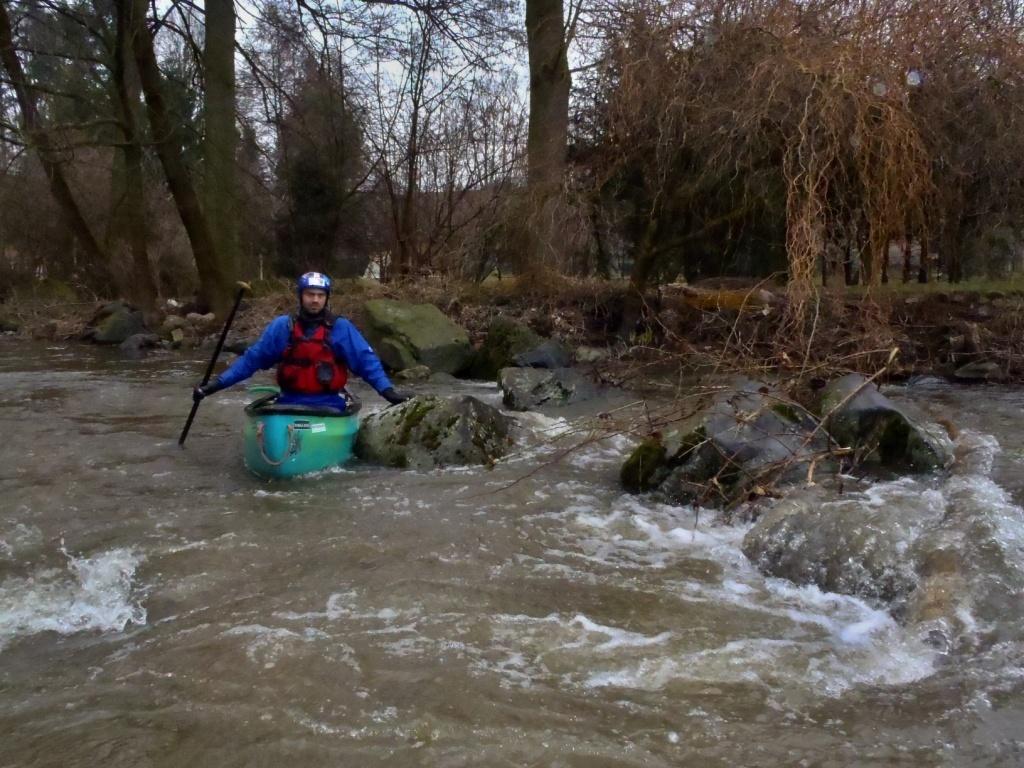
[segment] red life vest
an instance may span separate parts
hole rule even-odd
[[[293,318],[290,339],[277,369],[277,378],[279,386],[285,393],[310,394],[338,393],[346,385],[348,374],[346,366],[337,360],[329,343],[329,335],[333,325],[333,319],[317,324],[308,335],[303,332],[301,322]]]

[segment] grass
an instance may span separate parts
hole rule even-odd
[[[899,296],[962,292],[983,294],[997,292],[1001,293],[1024,292],[1024,274],[1003,278],[972,278],[955,284],[944,280],[936,280],[923,284],[913,281],[904,284],[902,280],[892,281],[883,285],[871,287],[860,285],[845,287],[848,295],[861,296],[869,292],[878,295],[894,295]]]

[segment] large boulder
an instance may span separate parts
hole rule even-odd
[[[161,340],[158,335],[149,333],[141,333],[132,335],[119,345],[120,352],[126,357],[132,359],[139,359],[145,356],[147,350],[157,348],[160,344]]]
[[[918,424],[879,391],[875,385],[859,374],[850,374],[830,382],[824,389],[820,407],[820,412],[830,434],[840,446],[854,449],[854,462],[879,464],[888,468],[906,471],[928,471],[947,466],[952,460],[951,444],[941,433]]]
[[[468,374],[472,379],[496,380],[500,370],[513,365],[513,358],[518,354],[529,351],[541,344],[542,339],[526,325],[504,317],[498,317],[490,324],[486,337],[475,353]]]
[[[824,448],[822,435],[815,433],[815,422],[781,393],[760,382],[739,378],[712,394],[704,407],[674,430],[653,435],[641,443],[626,460],[620,475],[623,486],[630,492],[656,491],[669,502],[682,504],[725,505],[753,494],[761,495],[773,484],[806,475],[807,462]]]
[[[84,339],[100,344],[121,344],[134,335],[147,333],[143,313],[131,306],[119,301],[115,301],[102,306],[94,316],[83,335]]]
[[[921,521],[898,505],[872,504],[860,498],[829,500],[825,491],[819,487],[789,496],[763,515],[745,537],[742,548],[745,555],[766,575],[788,579],[799,585],[813,584],[824,590],[887,602],[904,599],[915,589],[917,578],[912,560],[907,555]]]
[[[597,388],[590,380],[571,368],[544,369],[540,368],[503,368],[498,375],[498,384],[503,393],[503,401],[506,406],[514,410],[527,410],[537,407],[559,407],[586,400],[596,396]]]
[[[402,404],[368,416],[361,425],[355,448],[356,454],[365,460],[398,468],[424,469],[454,465],[488,465],[506,454],[511,444],[511,431],[514,421],[496,409],[470,396],[447,398],[432,396],[418,396]]]
[[[433,371],[455,374],[465,369],[473,355],[468,333],[448,318],[433,304],[411,304],[392,300],[381,299],[365,302],[365,332],[383,363],[392,370],[399,371],[419,365],[426,365]]]
[[[545,339],[537,345],[518,354],[513,357],[512,364],[517,367],[528,367],[549,369],[567,368],[573,363],[573,357],[571,351],[562,343],[554,339]]]

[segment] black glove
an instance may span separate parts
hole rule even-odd
[[[219,378],[216,378],[204,385],[200,384],[195,386],[193,393],[193,398],[195,402],[198,402],[207,396],[212,394],[224,388]]]
[[[396,405],[404,402],[410,399],[410,395],[398,392],[392,386],[380,393],[380,395],[392,405]]]

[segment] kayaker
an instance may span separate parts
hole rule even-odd
[[[299,307],[296,315],[281,315],[272,320],[257,341],[225,371],[205,385],[194,387],[193,398],[198,400],[247,379],[256,372],[277,365],[277,381],[282,391],[277,403],[345,409],[342,394],[350,370],[364,380],[392,405],[403,402],[409,398],[394,389],[373,349],[349,320],[334,315],[327,308],[331,292],[331,279],[323,273],[309,271],[300,277],[297,284]]]

